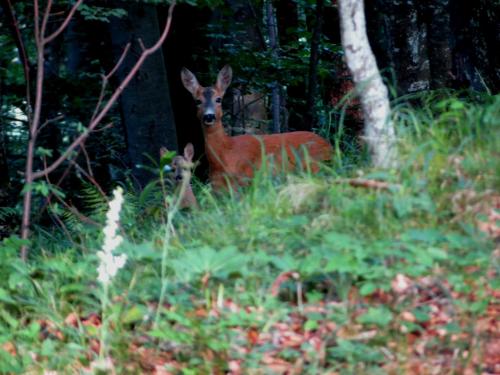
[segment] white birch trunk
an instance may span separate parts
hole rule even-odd
[[[383,82],[367,37],[363,0],[338,0],[338,4],[340,17],[342,45],[345,53],[346,62],[353,77],[362,106],[365,124],[364,131],[364,139],[368,146],[373,165],[380,168],[389,168],[397,166],[397,153],[395,132],[391,116],[387,89]]]

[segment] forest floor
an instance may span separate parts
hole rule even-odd
[[[450,98],[430,101],[418,111],[405,104],[394,109],[400,142],[400,165],[395,171],[375,171],[344,156],[315,176],[304,171],[291,176],[275,176],[261,169],[250,187],[233,194],[215,195],[205,184],[194,184],[201,209],[172,212],[162,206],[161,189],[148,189],[139,195],[127,190],[120,218],[120,234],[126,239],[117,252],[126,254],[128,260],[106,291],[97,280],[98,251],[103,243],[101,228],[82,223],[69,214],[61,218],[66,231],[38,229],[28,264],[18,259],[20,240],[12,235],[0,244],[0,373],[243,374],[500,374],[500,126],[500,97],[491,97],[478,101]],[[92,219],[103,224],[107,206],[89,193]]]

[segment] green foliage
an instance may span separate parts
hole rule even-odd
[[[89,21],[94,21],[109,22],[109,18],[112,17],[122,18],[126,16],[127,12],[123,9],[119,8],[108,8],[91,5],[81,4],[78,9],[83,18]]]
[[[127,267],[118,276],[111,292],[110,323],[114,332],[109,342],[118,373],[130,363],[130,342],[170,352],[184,367],[184,373],[205,373],[228,370],[228,359],[238,358],[245,370],[260,368],[268,353],[275,353],[280,359],[294,363],[308,353],[301,372],[316,373],[328,370],[350,373],[380,373],[387,360],[388,344],[404,345],[401,329],[422,333],[426,325],[431,324],[434,310],[425,303],[415,304],[407,297],[393,301],[373,300],[377,293],[391,294],[393,280],[401,275],[416,280],[436,280],[438,301],[449,301],[455,314],[443,328],[449,335],[465,331],[460,318],[482,316],[488,309],[487,291],[494,283],[486,277],[486,270],[499,272],[499,263],[492,258],[493,243],[476,228],[482,213],[462,211],[452,203],[464,191],[483,192],[498,188],[499,159],[490,157],[498,150],[498,128],[499,98],[489,97],[472,100],[422,97],[423,107],[417,111],[399,103],[395,113],[400,133],[401,169],[388,172],[357,170],[362,177],[394,184],[387,190],[353,187],[343,181],[353,176],[349,170],[325,166],[318,176],[302,171],[291,177],[270,175],[267,169],[260,170],[249,187],[227,194],[214,195],[209,188],[194,184],[201,208],[170,216],[173,199],[158,181],[138,195],[129,187],[120,227],[127,240],[120,250],[128,255]],[[96,293],[96,249],[100,248],[101,234],[93,227],[71,226],[71,242],[58,233],[38,232],[33,243],[38,255],[27,264],[18,260],[19,240],[12,236],[0,245],[0,311],[0,343],[15,342],[19,355],[14,358],[0,349],[0,371],[21,372],[30,369],[67,370],[76,363],[88,364],[88,346],[98,335],[100,328],[81,324],[74,326],[63,323],[69,313],[76,313],[82,320],[101,311]],[[271,340],[251,345],[246,341],[255,330],[264,336],[277,334],[275,326],[294,323],[310,334],[322,330],[326,323],[335,324],[335,330],[324,335],[324,358],[319,358],[319,351],[308,344],[283,348]],[[87,186],[87,205],[93,209],[92,219],[102,224],[106,205],[99,194]],[[62,341],[43,324],[47,319],[66,337]],[[401,322],[400,313],[410,313],[415,319]],[[465,297],[472,292],[477,299],[471,303]],[[165,165],[173,155],[167,155],[161,165]],[[167,226],[171,218],[176,228]],[[299,315],[299,323],[289,321]],[[460,348],[467,350],[466,342]]]

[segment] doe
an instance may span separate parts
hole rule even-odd
[[[253,176],[255,168],[261,167],[263,154],[271,158],[277,166],[283,165],[288,169],[294,168],[298,164],[297,154],[304,149],[311,162],[311,171],[318,171],[318,162],[330,160],[333,152],[331,145],[323,138],[311,132],[305,131],[299,131],[267,135],[253,135],[247,134],[230,137],[226,134],[222,122],[222,98],[232,79],[232,70],[230,66],[226,65],[219,71],[215,85],[208,87],[201,86],[194,74],[184,67],[181,72],[181,77],[184,87],[192,94],[197,106],[197,114],[202,124],[206,153],[209,165],[209,177],[215,189],[225,188],[228,183],[243,184]]]

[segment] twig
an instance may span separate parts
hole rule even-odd
[[[78,0],[73,6],[68,14],[66,18],[56,31],[55,31],[50,35],[47,37],[43,37],[43,33],[42,35],[44,44],[45,44],[49,43],[59,35],[67,26],[69,22],[72,18],[74,14],[77,9],[81,4],[84,0]],[[52,0],[48,0],[49,4]],[[47,14],[48,16],[48,11]]]
[[[165,27],[161,36],[153,46],[143,51],[138,60],[121,84],[114,92],[107,102],[103,109],[91,120],[88,126],[83,133],[78,136],[57,159],[48,166],[44,167],[41,171],[33,172],[33,166],[36,140],[39,130],[40,118],[43,95],[44,69],[44,61],[45,45],[50,42],[60,34],[65,28],[73,16],[76,10],[83,0],[78,0],[71,9],[66,18],[56,31],[47,37],[44,36],[45,25],[49,17],[49,13],[52,0],[48,0],[46,11],[43,18],[43,26],[41,30],[39,20],[39,0],[34,0],[34,18],[35,34],[37,53],[37,71],[35,101],[33,118],[30,125],[28,145],[26,155],[25,178],[25,190],[23,200],[23,211],[21,227],[21,238],[25,240],[29,239],[32,198],[32,185],[34,180],[47,175],[60,166],[77,147],[81,145],[109,111],[125,88],[135,75],[144,62],[146,58],[160,48],[169,32],[172,20],[173,10],[176,4],[175,0],[172,3],[169,8],[167,21]],[[26,261],[28,251],[28,245],[23,245],[20,252],[21,258]]]
[[[109,202],[107,197],[104,191],[103,190],[94,178],[93,176],[88,173],[79,165],[73,161],[74,162],[71,162],[75,164],[75,168],[81,173],[96,187],[103,198],[108,202]]]
[[[119,59],[115,65],[111,70],[104,78],[107,80],[111,79],[110,78],[116,71],[123,62],[130,49],[131,45],[130,41],[129,43],[127,43],[123,50],[122,54]]]
[[[94,120],[97,115],[105,94],[105,90],[110,78],[116,71],[123,62],[131,46],[131,45],[130,41],[125,47],[119,59],[115,65],[108,74],[103,76],[102,79],[101,89],[98,100],[91,118],[91,121]]]
[[[52,0],[47,0],[47,3],[45,11],[43,15],[42,23],[40,32],[41,40],[42,44],[45,44],[44,37],[48,20],[49,18],[52,5]]]
[[[88,173],[89,176],[94,177],[94,176],[91,165],[90,159],[85,147],[83,145],[79,148],[81,149],[84,156],[87,167]]]
[[[401,188],[401,185],[397,184],[392,184],[382,181],[366,179],[358,178],[353,178],[351,179],[338,179],[331,181],[335,184],[348,184],[354,187],[361,187],[373,189],[386,190],[396,190]]]
[[[42,129],[46,127],[49,124],[55,122],[64,118],[64,115],[60,115],[50,119],[46,120],[40,127],[39,126],[38,133],[40,133]]]
[[[170,29],[172,18],[172,13],[175,5],[175,1],[170,5],[169,9],[167,22],[163,33],[158,41],[151,47],[143,51],[136,63],[123,81],[112,95],[104,107],[94,119],[90,123],[84,132],[73,141],[73,142],[60,157],[49,166],[40,171],[34,172],[33,177],[34,179],[39,178],[45,174],[50,173],[57,168],[78,145],[93,131],[96,126],[108,112],[112,106],[135,75],[147,57],[156,51],[164,41]]]

